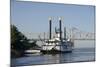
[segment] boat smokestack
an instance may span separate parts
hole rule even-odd
[[[57,32],[57,28],[55,26],[55,34]]]
[[[64,39],[66,39],[66,27],[64,27]]]
[[[52,35],[52,21],[50,16],[49,21],[49,39],[51,39]]]
[[[59,23],[60,35],[60,40],[62,40],[62,26],[61,17],[59,17]]]

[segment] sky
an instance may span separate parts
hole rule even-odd
[[[70,28],[71,27],[75,27],[83,31],[90,32],[94,32],[95,16],[95,8],[94,6],[86,5],[78,5],[66,4],[68,5],[64,4],[56,4],[46,3],[30,2],[23,2],[11,0],[11,23],[17,26],[20,31],[25,32],[47,32],[48,30],[48,18],[50,17],[54,18],[52,19],[53,25],[53,27],[58,26],[58,19],[59,17],[63,17],[62,23],[63,21],[63,26]]]
[[[56,25],[57,28],[59,25],[58,26],[59,22],[59,17],[63,17],[62,23],[63,27],[70,28],[75,27],[82,31],[89,32],[90,32],[94,33],[95,29],[95,6],[87,5],[82,5],[66,4],[59,4],[47,3],[31,2],[27,2],[19,1],[11,0],[11,24],[14,24],[23,34],[31,32],[33,33],[42,32],[48,32],[49,30],[49,23],[48,21],[49,17],[53,17],[52,18],[53,29]],[[30,37],[32,37],[31,34]],[[82,48],[84,46],[83,44]],[[92,46],[94,46],[93,44]]]

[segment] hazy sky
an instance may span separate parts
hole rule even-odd
[[[62,4],[58,4],[44,3],[28,2],[22,2],[11,0],[11,24],[13,24],[17,26],[20,31],[24,33],[27,32],[46,32],[50,31],[48,29],[48,19],[49,17],[53,17],[53,21],[52,19],[53,25],[53,29],[56,26],[58,26],[58,17],[63,17],[63,26],[66,26],[68,28],[75,27],[82,31],[90,32],[94,32],[95,20],[95,8],[94,6],[86,5],[76,5],[66,4],[68,5]],[[82,47],[94,47],[94,43],[90,44],[91,45],[87,44],[89,45],[83,43],[83,45],[78,44],[75,46]],[[34,37],[32,36],[30,35],[30,37]]]
[[[11,0],[11,23],[15,24],[17,26],[20,31],[25,32],[48,32],[48,19],[49,17],[53,17],[52,23],[53,21],[53,27],[57,26],[58,24],[58,17],[61,17],[59,16],[63,17],[63,26],[65,26],[69,28],[70,27],[75,27],[83,31],[90,32],[94,32],[95,14],[94,10],[95,8],[96,7],[92,6],[87,5],[89,6],[83,5],[85,6],[79,5],[75,5],[55,4],[43,3],[29,2],[22,2],[16,1],[18,2]]]

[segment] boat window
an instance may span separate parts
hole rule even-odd
[[[54,41],[46,41],[46,43],[58,43],[60,41],[56,40]]]

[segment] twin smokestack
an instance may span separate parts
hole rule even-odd
[[[49,18],[49,39],[53,38],[52,37],[52,20],[53,19]],[[61,18],[59,18],[59,24],[60,36],[60,41],[62,38],[62,25]]]
[[[50,17],[49,19],[49,39],[51,39],[52,33],[52,21]]]

